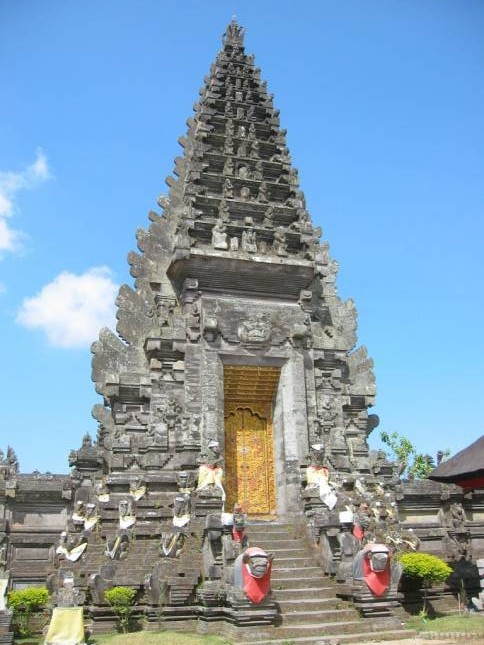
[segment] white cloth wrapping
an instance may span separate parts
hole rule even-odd
[[[0,578],[0,611],[5,611],[6,609],[5,597],[7,588],[8,586],[8,578]]]

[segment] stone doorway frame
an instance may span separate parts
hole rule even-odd
[[[282,349],[277,353],[270,356],[242,351],[238,353],[219,351],[203,351],[201,368],[204,375],[201,391],[202,435],[204,440],[217,438],[223,456],[225,451],[224,420],[224,365],[279,367],[281,371],[273,409],[273,431],[277,518],[291,519],[301,516],[301,464],[305,463],[309,450],[309,442],[305,362],[303,353]]]

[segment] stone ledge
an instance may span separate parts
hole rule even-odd
[[[449,639],[463,640],[468,639],[484,638],[484,632],[427,632],[423,631],[418,634],[422,638],[430,640]]]

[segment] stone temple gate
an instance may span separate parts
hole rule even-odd
[[[267,480],[267,501],[252,498],[247,509],[250,514],[282,516],[300,511],[300,472],[312,444],[324,444],[328,466],[340,472],[371,472],[371,467],[366,438],[378,421],[367,412],[376,394],[371,361],[363,348],[355,350],[356,313],[352,301],[342,302],[335,289],[337,264],[330,256],[327,242],[320,243],[321,229],[313,227],[273,102],[251,56],[245,55],[241,28],[233,22],[225,35],[224,46],[203,85],[186,137],[179,139],[185,153],[175,161],[174,177],[167,178],[169,193],[158,198],[164,214],[150,213],[151,227],[136,234],[140,252],[128,255],[136,288],[122,287],[118,299],[118,335],[104,329],[93,349],[93,377],[106,405],[94,408],[101,427],[97,447],[100,456],[99,473],[107,468],[110,474],[163,472],[166,478],[182,469],[195,470],[199,456],[211,442],[218,441],[227,472],[227,495],[233,500],[235,490],[258,473]],[[265,444],[262,453],[255,445]]]
[[[95,442],[86,434],[81,447],[69,455],[70,476],[21,475],[12,450],[1,463],[0,536],[4,541],[5,563],[13,587],[47,580],[57,595],[67,574],[73,575],[98,630],[113,623],[102,593],[115,583],[137,588],[137,615],[151,625],[160,620],[225,621],[238,626],[273,624],[282,615],[287,637],[310,636],[308,617],[325,575],[336,584],[349,585],[352,559],[361,544],[350,528],[358,523],[381,539],[404,540],[409,528],[426,549],[440,554],[443,545],[450,560],[467,563],[483,546],[483,497],[478,492],[465,496],[458,489],[429,482],[402,484],[384,453],[369,450],[367,439],[379,420],[369,412],[376,394],[372,363],[364,347],[356,347],[356,311],[352,300],[341,301],[335,286],[338,265],[309,214],[272,97],[252,56],[245,53],[243,29],[233,20],[224,35],[223,46],[204,81],[185,136],[179,139],[183,152],[166,182],[169,190],[157,200],[162,212],[149,212],[150,227],[136,232],[138,251],[128,254],[134,286],[122,285],[117,300],[117,333],[104,328],[93,346],[92,378],[103,401],[92,410],[99,427]],[[253,604],[237,591],[234,573],[240,548],[227,521],[237,503],[248,518],[251,545],[275,549],[274,573],[280,598]],[[390,609],[398,603],[396,588],[377,612],[393,634],[396,623]],[[297,625],[284,618],[284,599],[295,596],[301,602]],[[348,593],[363,611],[372,612],[370,600]],[[309,598],[291,588],[300,572]],[[336,617],[342,602],[328,609]],[[341,615],[346,625],[353,607]]]

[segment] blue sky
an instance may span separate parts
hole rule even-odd
[[[424,453],[447,447],[454,453],[484,434],[484,424],[477,404],[483,395],[484,87],[484,4],[479,0],[222,1],[86,0],[0,0],[0,327],[2,334],[0,385],[2,408],[0,448],[13,445],[23,470],[66,472],[68,451],[79,446],[84,432],[97,433],[90,407],[99,401],[90,379],[90,345],[102,325],[113,326],[113,301],[120,283],[132,284],[125,256],[135,245],[135,231],[148,225],[147,212],[154,208],[181,148],[177,145],[203,79],[220,46],[220,36],[234,13],[246,28],[246,46],[255,56],[275,100],[313,220],[320,226],[340,269],[337,285],[342,299],[353,297],[359,313],[359,344],[366,345],[375,363],[378,392],[375,410],[381,421],[370,442],[378,446],[379,430],[404,434]]]

